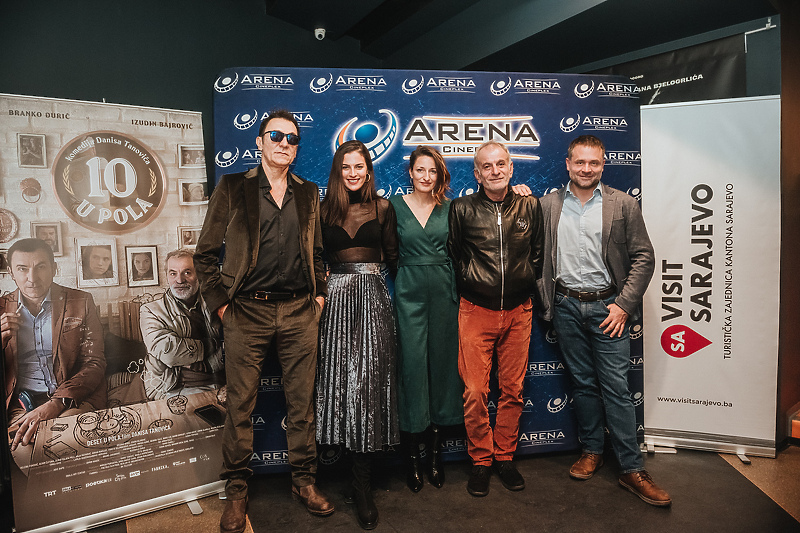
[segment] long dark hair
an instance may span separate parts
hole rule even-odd
[[[433,159],[437,174],[437,178],[432,192],[433,198],[437,205],[441,205],[446,193],[451,189],[449,187],[451,176],[442,155],[434,148],[425,145],[420,145],[409,155],[410,163],[409,169],[413,172],[414,164],[418,157],[423,156],[427,156]]]
[[[365,160],[367,168],[367,180],[359,191],[361,195],[360,203],[374,202],[378,197],[375,183],[373,165],[368,149],[360,140],[350,140],[339,146],[334,155],[328,181],[326,195],[320,206],[320,216],[322,221],[328,225],[342,225],[348,212],[350,201],[349,190],[345,187],[342,172],[343,160],[346,154],[358,151]]]

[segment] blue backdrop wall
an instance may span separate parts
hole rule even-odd
[[[446,158],[452,177],[451,198],[476,192],[472,158],[476,148],[486,140],[495,139],[507,145],[514,161],[514,183],[527,183],[538,197],[568,183],[564,162],[569,141],[581,134],[595,134],[603,140],[607,149],[603,182],[641,198],[639,97],[636,85],[624,77],[498,72],[430,71],[253,67],[223,70],[214,85],[215,184],[223,174],[245,170],[260,163],[260,154],[255,145],[259,123],[274,108],[290,109],[300,123],[302,140],[293,172],[320,185],[320,195],[324,196],[333,153],[341,142],[359,138],[372,152],[378,189],[384,197],[409,192],[408,155],[419,143],[436,147]],[[560,358],[556,336],[548,322],[534,321],[517,454],[539,453],[578,448],[568,377]],[[251,466],[258,472],[286,469],[285,413],[279,366],[274,362],[266,365],[254,415],[255,452]],[[639,436],[643,436],[643,392],[641,323],[631,324],[632,347],[629,379],[637,410]],[[457,432],[446,443],[447,458],[466,458],[466,441]],[[336,461],[340,451],[323,450],[322,463]],[[495,409],[495,396],[490,397],[490,414]]]

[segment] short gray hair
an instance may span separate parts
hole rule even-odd
[[[510,152],[504,144],[498,141],[493,140],[489,140],[480,145],[476,150],[473,158],[474,170],[479,171],[477,160],[479,152],[485,148],[492,146],[496,146],[502,149],[506,154],[508,160],[511,160]]]

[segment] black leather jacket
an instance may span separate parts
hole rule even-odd
[[[502,202],[495,202],[488,198],[481,188],[476,194],[452,200],[449,216],[448,252],[453,261],[460,295],[476,305],[493,310],[512,309],[523,303],[535,293],[536,279],[541,276],[543,248],[543,222],[541,206],[535,196],[523,197],[509,191]]]

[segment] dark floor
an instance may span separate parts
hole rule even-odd
[[[649,456],[646,465],[656,482],[669,491],[673,499],[673,508],[663,509],[649,506],[618,485],[615,468],[608,464],[591,480],[584,482],[571,480],[566,473],[575,456],[562,454],[518,459],[518,467],[526,480],[526,490],[519,492],[508,492],[495,476],[492,480],[490,494],[483,498],[472,498],[465,489],[470,467],[465,463],[448,465],[447,482],[441,490],[427,484],[419,494],[413,494],[405,486],[402,472],[394,467],[388,475],[376,479],[376,501],[380,514],[380,522],[375,531],[436,531],[440,533],[472,531],[523,532],[678,532],[800,532],[800,524],[749,481],[716,454],[681,450],[678,454]],[[344,484],[341,480],[319,480],[334,499],[338,512],[324,520],[297,512],[300,505],[288,499],[288,480],[261,477],[253,486],[250,514],[253,531],[358,531],[353,508],[344,503],[341,494]]]
[[[375,532],[519,532],[625,532],[733,533],[738,532],[800,533],[800,523],[716,453],[679,450],[677,454],[647,455],[646,466],[657,483],[670,492],[674,505],[666,509],[649,506],[618,485],[614,465],[606,464],[592,480],[582,482],[571,480],[566,473],[576,456],[571,453],[518,458],[517,463],[526,480],[526,489],[519,492],[508,492],[494,476],[489,495],[483,498],[471,497],[465,489],[470,467],[467,463],[447,463],[447,483],[439,490],[427,484],[420,493],[413,494],[406,488],[402,468],[392,465],[382,465],[374,477],[375,499],[381,518]],[[319,484],[331,497],[338,510],[328,518],[313,517],[289,496],[289,477],[285,474],[255,476],[250,485],[249,519],[253,532],[359,531],[353,506],[344,503],[345,474],[337,469],[320,472]],[[215,531],[223,503],[212,497],[201,501],[206,511],[195,518],[182,506],[92,530],[96,533]]]

